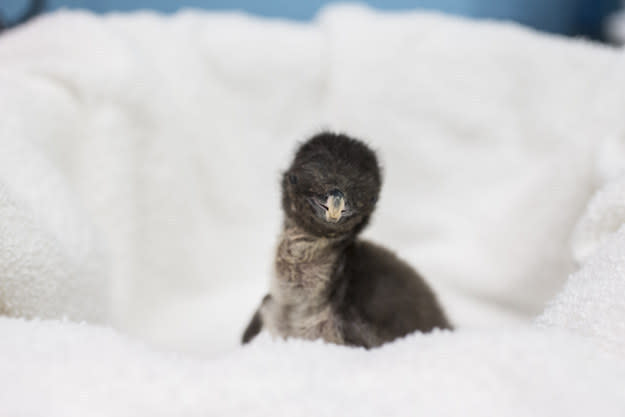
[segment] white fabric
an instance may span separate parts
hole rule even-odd
[[[310,25],[256,19],[237,14],[180,13],[170,18],[148,13],[99,17],[77,12],[58,12],[0,36],[0,312],[12,317],[39,317],[47,321],[0,318],[0,415],[125,415],[496,415],[618,415],[625,407],[625,231],[618,231],[625,220],[625,118],[625,53],[588,43],[534,33],[510,24],[479,23],[429,14],[383,14],[356,7],[328,8]],[[459,331],[415,335],[371,352],[299,341],[275,342],[264,336],[247,349],[238,348],[239,336],[267,287],[280,219],[278,179],[298,142],[323,128],[343,131],[368,141],[380,153],[386,179],[377,212],[365,236],[391,248],[418,269],[435,288]],[[115,330],[57,321],[65,316],[73,321],[106,322]]]
[[[66,317],[77,320],[105,321],[109,309],[110,287],[108,283],[105,256],[94,231],[64,179],[46,157],[24,137],[20,136],[20,128],[13,130],[10,108],[3,109],[3,122],[0,137],[0,314],[28,317]]]

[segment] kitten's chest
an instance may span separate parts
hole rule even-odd
[[[332,240],[316,238],[296,231],[287,229],[283,234],[277,249],[275,264],[275,272],[271,287],[271,301],[262,307],[263,321],[270,332],[283,337],[297,337],[311,340],[321,338],[329,342],[338,343],[342,341],[338,320],[331,307],[329,298],[333,277],[340,265],[340,252]]]
[[[265,327],[271,334],[285,338],[293,337],[311,340],[322,339],[328,342],[339,344],[345,343],[341,330],[340,320],[329,305],[322,306],[313,310],[309,309],[305,305],[281,304],[271,299],[261,307],[262,320]]]

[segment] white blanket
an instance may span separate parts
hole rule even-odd
[[[103,16],[60,11],[0,37],[0,312],[12,318],[0,318],[0,415],[56,416],[253,415],[622,415],[625,405],[625,197],[625,53],[593,44],[534,33],[511,24],[479,23],[429,14],[385,14],[344,6],[326,9],[312,24],[298,24],[256,19],[237,14],[181,13],[169,18],[147,13]],[[367,140],[379,153],[384,166],[384,191],[367,237],[390,247],[419,270],[438,292],[458,331],[410,336],[373,352],[300,341],[273,341],[264,335],[246,349],[238,346],[239,335],[267,287],[280,219],[278,179],[297,143],[322,128],[340,130]]]

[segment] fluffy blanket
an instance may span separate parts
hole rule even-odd
[[[80,12],[58,12],[0,36],[0,313],[0,416],[389,415],[623,415],[625,403],[625,217],[625,53],[593,44],[535,33],[511,24],[475,22],[421,13],[385,14],[343,5],[324,10],[310,25],[258,19],[242,15],[183,12],[169,18],[149,13],[98,17]],[[278,342],[263,334],[250,346],[239,348],[239,335],[267,287],[280,219],[278,179],[297,143],[322,128],[344,131],[368,141],[380,154],[386,179],[375,219],[366,234],[413,264],[438,292],[458,331],[412,335],[372,351],[293,340]]]

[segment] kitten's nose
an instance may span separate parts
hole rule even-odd
[[[345,201],[343,193],[339,189],[334,189],[328,193],[326,204],[327,208],[326,215],[326,220],[330,222],[335,223],[339,221],[342,215],[343,210],[345,207]]]
[[[337,189],[334,189],[328,193],[329,197],[334,197],[334,200],[335,204],[339,202],[342,198],[344,201],[344,195],[341,191]]]

